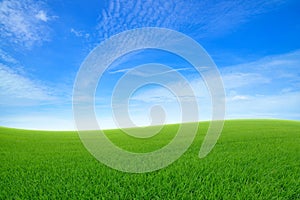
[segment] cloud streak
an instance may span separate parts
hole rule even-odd
[[[179,68],[168,70],[163,71],[159,72],[157,72],[151,68],[150,67],[148,71],[134,70],[133,71],[131,74],[137,76],[145,77],[161,75],[170,73],[174,72],[185,71],[190,70],[190,68],[185,67],[183,68]],[[125,73],[133,69],[131,68],[123,68],[125,69],[114,70],[110,70],[109,72],[110,74]],[[155,72],[152,72],[153,71]]]
[[[49,89],[36,81],[31,80],[33,79],[28,78],[0,63],[0,75],[1,79],[0,86],[0,96],[4,97],[6,98],[2,98],[1,103],[8,106],[17,103],[15,102],[20,102],[21,99],[24,104],[27,100],[33,100],[38,101],[49,100],[53,99],[50,94]]]

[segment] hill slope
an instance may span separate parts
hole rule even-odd
[[[233,120],[226,122],[221,136],[217,144],[211,153],[203,159],[198,159],[198,154],[208,123],[200,123],[200,128],[194,142],[187,152],[178,160],[166,168],[154,172],[142,174],[133,174],[123,173],[109,168],[99,162],[91,156],[83,146],[76,132],[64,132],[36,131],[0,128],[0,199],[38,199],[43,198],[84,199],[98,198],[145,199],[188,199],[192,198],[201,199],[300,199],[300,122],[292,121],[268,120]],[[148,140],[136,139],[126,136],[119,130],[110,130],[105,132],[112,141],[127,150],[138,152],[145,152],[152,151],[168,143],[172,136],[172,132],[177,129],[178,125],[167,125],[160,134]]]

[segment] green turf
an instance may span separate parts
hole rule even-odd
[[[76,132],[58,132],[34,131],[0,128],[0,199],[151,199],[300,199],[300,122],[292,121],[266,120],[234,120],[225,122],[225,127],[219,140],[212,152],[203,159],[198,159],[198,152],[206,130],[209,123],[200,123],[200,129],[194,142],[187,152],[178,160],[166,168],[154,172],[142,174],[132,174],[120,172],[109,168],[99,162],[91,156],[83,146]],[[177,129],[178,125],[169,125],[163,129],[161,133],[147,141],[143,139],[134,139],[123,134],[118,130],[111,130],[106,132],[113,142],[125,149],[137,152],[148,152],[167,144],[172,137],[172,132]]]

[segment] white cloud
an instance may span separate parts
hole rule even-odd
[[[230,30],[234,27],[245,22],[256,15],[269,11],[283,2],[276,0],[250,1],[252,0],[246,1],[241,0],[235,1],[226,1],[212,2],[208,0],[200,1],[189,1],[171,0],[167,1],[163,0],[153,1],[147,1],[139,0],[135,1],[117,0],[115,1],[107,1],[107,9],[103,10],[100,19],[98,26],[99,32],[101,38],[107,38],[122,31],[142,27],[162,27],[174,29],[180,31],[185,31],[189,29],[193,29],[197,33],[196,37],[206,37],[215,34],[222,34]]]
[[[36,18],[45,22],[46,22],[50,19],[49,18],[46,13],[45,11],[41,10],[35,15]]]
[[[245,86],[252,86],[259,85],[263,84],[270,83],[270,78],[264,76],[258,73],[243,73],[238,72],[234,73],[226,74],[222,75],[223,83],[224,83],[224,87],[227,89],[237,88]]]
[[[85,31],[80,31],[76,30],[73,28],[71,28],[70,31],[72,33],[77,37],[81,37],[88,38],[90,37],[90,34],[88,33],[83,32]]]
[[[0,2],[0,41],[3,43],[8,42],[11,44],[15,44],[24,46],[28,48],[34,44],[49,40],[49,28],[46,23],[52,18],[47,15],[45,10],[43,9],[44,5],[42,2],[38,2],[33,0],[24,0],[20,1],[12,0],[4,0]]]
[[[123,69],[115,70],[111,70],[108,72],[112,74],[121,73],[125,73],[129,71],[130,69],[131,68],[127,68]]]
[[[0,48],[0,61],[2,61],[8,63],[14,64],[18,63],[18,61],[7,53]]]
[[[236,95],[232,97],[231,100],[236,101],[242,100],[246,100],[250,98],[244,95]]]
[[[229,66],[221,69],[221,73],[224,83],[225,88],[228,90],[249,87],[257,91],[260,87],[258,86],[265,86],[266,89],[268,89],[274,93],[284,90],[285,88],[289,88],[290,91],[295,90],[300,90],[300,75],[299,71],[300,63],[300,50],[284,54],[268,56],[253,62],[241,64],[239,65]]]
[[[227,118],[272,118],[295,119],[299,119],[300,115],[300,108],[299,104],[300,100],[300,92],[289,92],[284,94],[264,95],[257,95],[247,96],[247,98],[242,100],[231,101],[227,101]],[[231,99],[236,97],[236,96]]]
[[[49,94],[49,89],[36,81],[34,81],[20,74],[16,71],[15,71],[0,63],[0,78],[1,76],[0,88],[1,104],[7,105],[7,106],[16,104],[22,100],[22,104],[26,104],[26,100],[35,100],[39,101],[44,100],[49,100],[54,98]]]
[[[275,75],[280,75],[288,73],[294,73],[296,69],[298,72],[298,67],[300,64],[300,60],[299,58],[300,54],[300,50],[296,50],[296,51],[278,55],[273,55],[267,56],[255,61],[247,63],[240,64],[238,65],[228,66],[222,69],[223,74],[224,73],[237,72],[242,72],[240,73],[252,71],[263,72],[272,72],[277,74]]]

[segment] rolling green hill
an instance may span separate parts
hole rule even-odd
[[[141,174],[133,174],[120,172],[105,166],[98,161],[84,148],[76,132],[35,131],[4,128],[0,128],[0,199],[116,199],[300,199],[300,121],[268,120],[231,120],[226,122],[221,136],[211,153],[203,159],[198,159],[198,152],[208,126],[208,122],[201,122],[197,136],[193,144],[183,156],[168,167],[154,172]],[[173,137],[172,133],[176,132],[178,125],[166,125],[159,134],[149,139],[135,139],[125,135],[119,130],[109,130],[105,132],[110,139],[119,146],[125,149],[136,152],[147,152],[152,151],[167,144]],[[150,128],[139,128],[146,132]]]

